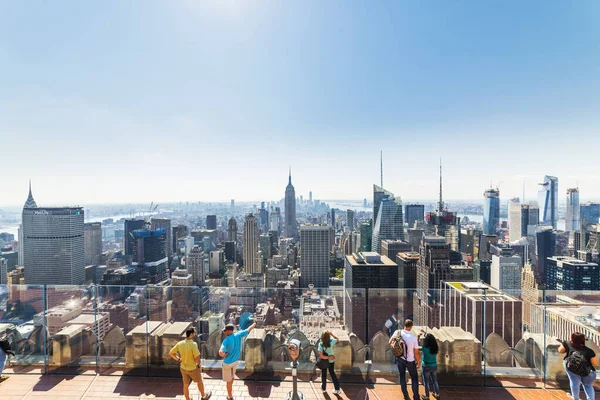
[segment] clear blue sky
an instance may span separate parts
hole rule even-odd
[[[187,200],[194,201],[279,199],[283,196],[290,164],[297,193],[307,195],[310,189],[318,199],[371,197],[371,184],[379,181],[379,150],[384,150],[385,186],[404,199],[436,198],[438,158],[444,157],[446,199],[480,198],[489,183],[499,184],[502,198],[520,195],[524,180],[531,199],[544,174],[559,176],[561,192],[579,182],[582,198],[600,197],[597,151],[600,141],[600,3],[596,1],[336,1],[154,1],[104,1],[0,2],[0,134],[2,138],[3,189],[0,204],[19,204],[25,201],[28,177],[32,178],[38,204]]]

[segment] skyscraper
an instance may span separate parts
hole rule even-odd
[[[296,213],[296,203],[295,190],[291,180],[291,170],[290,168],[289,177],[289,181],[285,193],[285,233],[286,237],[293,238],[297,238],[298,236]]]
[[[394,198],[385,198],[381,201],[378,213],[379,211],[373,231],[372,240],[372,251],[374,252],[381,253],[381,241],[386,239],[399,240],[404,240],[404,236],[403,213],[401,200]]]
[[[579,291],[584,290],[590,291],[597,290],[600,285],[600,272],[598,264],[584,261],[569,257],[555,257],[546,258],[546,281],[548,290],[575,290]]]
[[[124,223],[124,254],[129,256],[133,255],[133,251],[135,244],[135,237],[132,235],[135,230],[145,229],[145,221],[141,219],[126,219]]]
[[[532,205],[520,203],[518,198],[510,200],[508,209],[509,225],[509,238],[511,242],[517,241],[529,235],[530,232],[532,237],[535,232],[535,228],[539,222],[539,209]]]
[[[436,236],[424,236],[421,242],[419,263],[417,269],[417,291],[414,295],[414,315],[416,324],[422,326],[435,326],[430,324],[429,317],[436,302],[440,294],[436,291],[442,287],[442,281],[447,281],[450,277],[450,247],[444,237]]]
[[[206,229],[209,230],[216,230],[217,228],[217,219],[216,215],[207,215],[206,218]]]
[[[540,184],[541,187],[538,193],[538,201],[540,209],[540,222],[544,224],[551,225],[553,229],[557,229],[558,211],[558,178],[551,176],[544,176],[544,182]]]
[[[407,204],[405,207],[405,219],[407,223],[409,228],[413,228],[415,223],[419,221],[422,222],[425,220],[425,206],[421,204]]]
[[[84,261],[85,265],[96,265],[100,262],[100,257],[102,254],[102,230],[101,223],[95,222],[97,223],[86,223],[84,226]]]
[[[600,217],[600,203],[592,202],[586,202],[580,206],[580,216],[581,220],[589,223],[598,224]]]
[[[521,223],[521,204],[519,198],[514,198],[509,200],[508,207],[508,213],[509,235],[509,240],[512,242],[519,240],[522,236]]]
[[[171,220],[167,218],[151,218],[151,230],[165,229],[165,237],[166,241],[165,246],[166,255],[168,258],[169,264],[172,259],[173,255],[173,241]]]
[[[192,280],[194,285],[201,286],[204,284],[206,271],[204,270],[205,264],[205,260],[207,257],[200,246],[194,246],[186,259],[186,268],[188,272],[192,275]]]
[[[23,236],[22,250],[24,254],[25,283],[32,285],[79,285],[85,283],[84,240],[84,210],[80,207],[50,207],[42,208],[38,207],[33,198],[30,187],[29,196],[25,204],[22,214]]]
[[[360,235],[360,252],[369,252],[372,247],[372,220],[368,220],[368,221],[361,223],[359,227]]]
[[[355,216],[355,211],[350,209],[347,209],[346,215],[347,219],[347,225],[349,230],[352,231],[354,230]]]
[[[330,258],[332,227],[325,225],[302,225],[300,228],[300,260],[301,282],[301,287],[308,287],[309,284],[313,284],[317,288],[329,288],[329,276]]]
[[[572,232],[580,230],[580,212],[579,189],[577,188],[568,188],[567,191],[567,206],[565,224],[565,230],[568,232]]]
[[[237,243],[237,234],[238,236],[237,222],[234,217],[231,217],[228,222],[228,241],[231,241]]]
[[[374,184],[373,187],[373,226],[375,226],[377,222],[377,218],[379,214],[379,210],[382,200],[385,199],[394,198],[394,194],[386,190],[381,187]]]
[[[262,261],[259,255],[259,231],[256,217],[251,213],[246,216],[244,224],[243,237],[243,260],[246,273],[251,274],[259,274],[263,273],[262,265]]]
[[[483,227],[483,233],[489,235],[496,234],[499,226],[500,216],[500,207],[499,190],[497,189],[490,188],[484,192],[484,204]]]
[[[547,258],[555,256],[556,248],[556,235],[554,231],[549,227],[540,227],[536,232],[536,250],[537,264],[534,272],[540,281],[541,282],[545,281],[546,275],[545,267]]]

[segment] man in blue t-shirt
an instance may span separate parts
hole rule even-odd
[[[233,384],[235,371],[241,354],[242,338],[248,335],[255,327],[257,323],[254,323],[245,330],[242,330],[234,333],[235,328],[233,324],[228,324],[223,330],[225,337],[220,348],[219,356],[223,358],[222,365],[223,379],[226,383],[227,389],[227,400],[233,400]]]

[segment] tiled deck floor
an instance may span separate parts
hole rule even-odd
[[[85,399],[89,400],[132,399],[183,399],[181,381],[173,378],[138,378],[134,377],[86,375],[68,376],[22,374],[24,375],[11,375],[9,379],[0,384],[0,400],[42,399],[62,399],[66,400]],[[343,396],[336,396],[332,394],[333,387],[328,384],[329,394],[322,394],[318,382],[299,382],[299,389],[305,394],[306,400],[327,399],[375,400],[402,399],[398,385],[378,384],[368,386],[354,384],[342,385]],[[522,400],[549,399],[567,399],[565,392],[560,390],[487,388],[453,388],[441,388],[443,399],[488,399],[492,400],[517,399]],[[267,399],[283,399],[286,393],[291,390],[292,385],[291,381],[277,382],[237,381],[234,387],[234,400]],[[224,400],[226,396],[224,383],[217,379],[205,379],[206,389],[213,391],[213,400]],[[197,388],[192,383],[191,390],[193,399],[199,399]]]

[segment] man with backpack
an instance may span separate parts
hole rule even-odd
[[[399,372],[401,389],[405,400],[411,400],[407,390],[406,373],[407,369],[411,378],[411,383],[413,395],[413,400],[420,400],[419,393],[419,385],[417,367],[420,363],[419,343],[416,336],[411,333],[413,326],[412,320],[407,319],[404,323],[404,330],[397,329],[389,341],[392,351],[396,358],[396,362]]]
[[[387,319],[384,325],[383,329],[384,333],[385,333],[390,337],[398,330],[399,326],[399,320],[401,312],[402,312],[400,308],[397,308],[394,314]]]
[[[562,341],[558,349],[558,353],[566,354],[563,363],[566,371],[569,378],[571,391],[571,398],[575,399],[579,399],[580,390],[582,385],[585,393],[588,400],[593,400],[595,397],[593,384],[596,378],[596,371],[594,367],[598,365],[598,360],[594,351],[585,345],[586,339],[584,334],[576,332],[571,335],[571,342]]]

